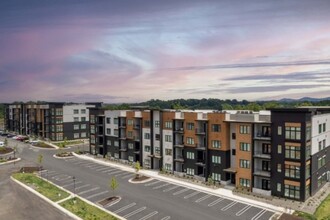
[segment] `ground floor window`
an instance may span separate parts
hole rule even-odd
[[[216,173],[212,173],[212,179],[215,181],[220,182],[221,180],[221,174]]]
[[[86,136],[86,132],[82,132],[80,136],[82,137],[80,138],[86,138],[87,134]]]
[[[165,163],[165,167],[164,165],[165,170],[170,171],[172,171],[172,165],[168,163]]]
[[[150,168],[151,161],[149,160],[151,159],[145,159],[144,161],[144,165],[146,168]]]
[[[79,138],[80,136],[80,134],[78,133],[74,133],[74,138]]]
[[[285,196],[291,198],[300,199],[300,188],[299,186],[285,185]]]
[[[187,168],[187,175],[194,175],[195,173],[194,169],[190,168]]]
[[[248,179],[240,178],[239,180],[239,184],[242,186],[246,187],[250,187],[250,180]]]
[[[117,160],[119,157],[119,153],[114,153],[114,156]]]
[[[133,156],[128,156],[128,160],[131,162],[135,161],[134,160]]]

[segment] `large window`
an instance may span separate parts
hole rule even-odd
[[[63,130],[63,125],[56,125],[56,132],[62,132]]]
[[[74,122],[79,122],[79,117],[74,117]]]
[[[155,127],[159,127],[160,123],[157,119],[155,122]]]
[[[217,173],[212,173],[212,177],[211,175],[213,181],[220,182],[221,180],[221,174]]]
[[[114,119],[113,123],[117,125],[118,125],[118,118],[114,118],[113,121]]]
[[[250,161],[248,160],[240,159],[240,167],[243,168],[250,168]]]
[[[296,159],[300,159],[301,157],[301,153],[300,149],[302,148],[295,146],[290,146],[286,145],[285,148],[285,158]]]
[[[263,159],[262,164],[262,170],[264,171],[268,171],[269,173],[271,169],[270,162],[271,161],[264,161]]]
[[[111,124],[111,118],[109,117],[106,118],[106,123],[109,124]]]
[[[271,144],[263,143],[262,146],[262,153],[265,154],[270,154],[271,152]]]
[[[145,133],[144,135],[144,139],[150,139],[150,133]]]
[[[187,168],[187,175],[194,175],[195,174],[195,170],[191,168]]]
[[[212,140],[211,144],[212,142],[212,147],[215,148],[221,148],[221,141],[219,140]]]
[[[170,121],[166,121],[165,124],[165,128],[170,129],[172,128],[172,122]]]
[[[78,133],[74,133],[74,138],[79,138],[80,136],[80,134]]]
[[[134,150],[134,144],[132,143],[128,143],[128,149],[132,150],[133,148]]]
[[[111,135],[111,129],[109,128],[107,128],[107,134],[110,135]]]
[[[79,109],[74,109],[73,112],[73,114],[79,114]]]
[[[311,126],[307,126],[306,129],[306,141],[310,140],[311,138]]]
[[[283,194],[287,197],[291,198],[300,199],[300,188],[299,186],[285,185],[285,194]]]
[[[79,124],[74,124],[73,127],[74,130],[79,130]]]
[[[318,128],[320,134],[321,132],[322,134],[322,124],[319,124],[319,130]]]
[[[172,142],[172,136],[170,135],[165,135],[165,142]]]
[[[165,149],[165,155],[171,156],[172,154],[172,149]]]
[[[81,109],[81,114],[86,114],[86,109]]]
[[[311,165],[309,164],[307,165],[306,166],[305,171],[306,179],[310,177],[311,167]]]
[[[127,137],[130,138],[134,137],[133,136],[133,131],[128,131],[127,133]]]
[[[248,143],[240,142],[240,150],[243,151],[250,151],[250,144]]]
[[[221,130],[221,125],[219,124],[212,124],[211,127],[211,131],[214,132],[220,132]]]
[[[82,137],[80,138],[86,138],[87,136],[86,132],[82,132],[80,136]]]
[[[146,152],[150,152],[151,148],[150,146],[144,146],[145,153]]]
[[[80,127],[82,129],[86,129],[87,127],[87,125],[85,124],[81,124]]]
[[[212,155],[212,163],[221,164],[221,157],[220,156],[216,156]]]
[[[250,134],[250,126],[246,125],[240,125],[240,134]]]
[[[187,152],[187,159],[195,159],[195,155],[194,152]]]
[[[194,123],[190,123],[190,122],[186,124],[186,129],[189,130],[194,130]]]
[[[150,120],[144,120],[144,127],[150,127]]]
[[[286,126],[285,129],[285,137],[286,139],[295,140],[300,140],[301,138],[301,127],[294,127]]]
[[[170,171],[172,171],[172,165],[168,163],[165,163],[165,170]]]
[[[250,187],[250,180],[248,179],[240,178],[239,181],[240,186],[246,187]]]
[[[318,169],[319,169],[323,166],[325,165],[326,159],[326,155],[323,156],[319,158],[318,159]]]
[[[132,119],[128,119],[127,121],[127,125],[132,126],[133,124],[133,120]]]
[[[291,165],[285,164],[285,175],[286,177],[295,178],[300,178],[300,166]]]
[[[81,117],[81,122],[85,122],[86,121],[86,117]]]
[[[190,137],[187,137],[186,140],[187,144],[190,145],[194,145],[194,139]]]

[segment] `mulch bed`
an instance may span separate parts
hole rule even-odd
[[[104,206],[108,205],[108,204],[113,202],[119,199],[121,197],[115,196],[113,197],[109,197],[105,199],[98,202],[100,205]]]
[[[145,180],[150,179],[150,177],[144,176],[137,176],[139,177],[135,177],[130,181],[136,182],[140,182]]]
[[[1,147],[0,150],[0,155],[2,154],[6,154],[9,153],[14,151],[12,150],[14,149],[10,148]]]
[[[35,144],[33,144],[33,146],[43,148],[54,148],[54,147],[43,142],[39,142]]]
[[[74,155],[70,152],[62,152],[64,153],[59,153],[55,155],[58,157],[71,157]]]
[[[35,172],[40,171],[40,168],[38,167],[22,167],[20,170],[20,172],[31,173]]]

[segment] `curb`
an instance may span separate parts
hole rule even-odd
[[[16,158],[15,160],[11,160],[6,162],[0,163],[0,167],[2,165],[4,165],[17,162],[21,160],[21,158]]]
[[[68,197],[56,202],[54,202],[49,199],[43,195],[33,189],[29,187],[23,183],[17,180],[11,176],[11,180],[12,180],[22,186],[26,189],[43,199],[50,204],[57,208],[64,213],[73,218],[77,220],[83,220],[83,219],[71,212],[59,205],[61,202],[65,201],[74,197],[78,198],[83,201],[90,205],[100,209],[105,212],[111,215],[120,220],[126,220],[126,219],[112,212],[83,198],[76,194],[74,194],[71,192],[62,187],[55,184],[47,180],[42,177],[38,176],[38,177],[51,184],[66,192],[70,194]]]
[[[53,147],[55,148],[46,148],[34,146],[35,145],[30,144],[30,148],[31,147],[35,149],[49,150],[58,150],[58,148]]]
[[[52,156],[57,159],[69,159],[74,157],[75,156],[61,157],[56,156],[56,154],[55,154]]]

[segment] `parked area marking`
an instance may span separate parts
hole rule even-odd
[[[168,183],[158,186],[152,188],[154,189],[159,189],[166,186],[171,185]]]
[[[219,198],[214,201],[208,204],[209,207],[213,206],[222,201],[223,200],[225,199],[223,198]]]
[[[155,211],[139,219],[140,220],[144,220],[148,219],[153,216],[159,213],[157,212],[159,211]]]
[[[262,210],[256,214],[253,218],[250,219],[252,220],[256,220],[260,218],[267,210],[264,209]]]
[[[169,216],[167,216],[161,219],[162,220],[168,220],[172,217]]]
[[[172,194],[174,195],[178,195],[189,190],[190,189],[187,188],[183,189]]]
[[[129,174],[128,174],[124,176],[122,176],[122,179],[128,178],[132,176],[134,174],[131,173]]]
[[[110,191],[105,190],[107,191],[105,191],[91,195],[91,196],[86,197],[86,199],[90,199],[98,196],[109,192]]]
[[[195,202],[198,203],[207,199],[213,195],[206,195],[196,200]]]
[[[123,218],[127,218],[132,216],[140,212],[141,212],[146,209],[146,207],[142,207],[132,212],[127,214],[124,216],[123,217]]]
[[[103,167],[99,169],[94,170],[96,171],[100,171],[110,169],[107,167]]]
[[[173,187],[163,190],[163,192],[168,192],[181,186],[173,186]]]
[[[227,210],[233,206],[238,202],[236,201],[232,201],[232,202],[221,209],[222,211],[226,211]]]
[[[200,193],[199,191],[196,191],[188,195],[184,196],[184,199],[187,199],[192,197]]]
[[[90,186],[90,184],[85,184],[85,185],[77,187],[74,189],[78,190],[82,188],[84,188]]]
[[[82,195],[95,190],[99,189],[101,187],[94,187],[94,188],[80,192],[79,191],[78,195]]]
[[[151,186],[156,184],[162,181],[157,180],[157,181],[150,183],[144,185],[147,186]]]
[[[69,186],[74,185],[74,182],[72,182],[72,183],[61,186],[64,188]],[[82,183],[82,181],[76,181],[75,184],[78,184]]]
[[[250,208],[251,208],[251,205],[248,205],[246,206],[242,209],[236,213],[236,216],[240,216],[241,215],[245,212]]]
[[[134,203],[132,203],[121,208],[115,211],[112,211],[117,214],[123,211],[136,205],[135,201]]]

